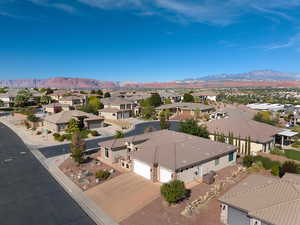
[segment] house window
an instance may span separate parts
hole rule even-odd
[[[229,152],[228,158],[229,162],[232,161],[233,161],[234,157],[234,152],[230,153]]]
[[[216,159],[215,160],[215,166],[219,165],[219,158],[218,158]]]
[[[108,158],[109,158],[109,151],[106,147],[105,149],[105,157]]]

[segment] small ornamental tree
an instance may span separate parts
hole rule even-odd
[[[209,138],[209,133],[206,126],[201,125],[200,127],[195,119],[189,119],[179,123],[180,124],[179,131],[185,133],[205,138]]]
[[[124,134],[122,131],[116,131],[115,137],[116,139],[123,138],[124,138],[125,135]]]
[[[183,97],[183,102],[194,102],[194,97],[189,93],[185,93]]]
[[[170,122],[167,120],[165,115],[164,114],[160,116],[160,128],[163,129],[169,129],[170,127]]]
[[[107,92],[104,94],[104,98],[108,98],[112,96],[111,95],[109,92]]]
[[[84,162],[84,155],[85,147],[85,142],[81,135],[79,131],[77,131],[73,133],[72,137],[72,141],[70,145],[70,148],[71,156],[74,160],[74,161],[78,163],[78,165]]]
[[[31,122],[38,122],[39,120],[40,119],[33,114],[29,114],[27,117],[27,120]]]
[[[80,126],[79,121],[75,120],[77,119],[72,118],[72,120],[71,118],[68,124],[66,132],[67,131],[69,133],[74,133],[78,131],[80,131]]]
[[[110,174],[110,172],[106,170],[100,170],[96,172],[95,175],[96,178],[101,180],[105,180],[109,178]]]
[[[183,182],[179,180],[173,180],[168,183],[164,183],[161,187],[160,191],[165,200],[169,203],[175,203],[185,198],[187,194],[187,190],[185,187],[184,182]]]

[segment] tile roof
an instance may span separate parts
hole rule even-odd
[[[198,109],[202,111],[205,110],[211,110],[215,108],[212,106],[207,105],[199,103],[174,103],[172,104],[168,104],[162,105],[156,108],[156,109],[160,110],[167,109],[177,108],[184,109],[192,110],[196,110]]]
[[[245,211],[251,216],[259,219],[268,223],[279,225],[293,225],[300,224],[300,216],[299,212],[300,208],[300,183],[290,181],[289,178],[296,176],[298,181],[300,181],[300,175],[286,175],[281,179],[267,176],[257,175],[250,175],[218,199],[221,200],[220,201]]]
[[[199,162],[208,160],[232,152],[236,151],[236,147],[231,145],[213,141],[203,138],[169,130],[161,130],[136,136],[99,143],[100,146],[107,146],[115,148],[119,148],[125,145],[126,142],[132,142],[130,141],[140,142],[137,146],[139,150],[133,153],[133,157],[149,164],[157,163],[166,168],[173,170],[181,169]]]
[[[260,143],[264,143],[273,140],[273,136],[283,130],[274,126],[273,126],[238,116],[234,117],[230,116],[232,117],[209,121],[209,122],[205,123],[210,133],[217,133],[226,135],[232,132],[236,138],[237,137],[246,138],[250,136],[252,141]]]
[[[63,111],[52,115],[46,116],[44,120],[52,123],[59,124],[64,123],[68,123],[70,120],[71,119],[75,117],[85,117],[87,121],[88,120],[103,120],[103,118],[92,114],[76,110],[72,110],[70,111]]]

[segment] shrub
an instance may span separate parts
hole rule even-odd
[[[286,173],[299,173],[299,164],[296,163],[292,161],[288,161],[284,162],[280,170],[280,177],[281,177]]]
[[[260,172],[263,168],[264,170],[263,163],[261,161],[258,161],[254,162],[250,168],[250,171],[256,173]]]
[[[284,151],[278,148],[275,148],[271,150],[270,153],[276,155],[284,156],[285,155]]]
[[[27,117],[27,119],[31,122],[38,122],[39,120],[40,119],[33,114],[29,114]]]
[[[80,130],[81,137],[84,138],[88,138],[88,136],[90,132],[90,130],[82,130],[81,132]]]
[[[31,128],[31,125],[26,121],[25,120],[24,124],[26,128],[27,129]]]
[[[173,180],[168,183],[164,183],[161,187],[160,191],[165,200],[169,203],[175,203],[185,198],[187,194],[187,190],[185,187],[184,182],[177,180]]]
[[[65,137],[63,136],[59,136],[57,139],[58,141],[63,142],[65,139]]]
[[[72,139],[72,135],[70,134],[63,134],[62,136],[65,138],[63,139],[70,140]]]
[[[33,126],[32,131],[36,131],[36,128],[34,127]]]
[[[273,165],[271,171],[272,175],[277,176],[281,175],[280,174],[280,167],[277,165]]]
[[[95,177],[101,180],[105,180],[109,178],[110,174],[110,172],[106,170],[100,170],[95,173]]]
[[[99,136],[99,133],[95,130],[93,130],[90,132],[92,136]]]
[[[259,156],[255,156],[254,159],[255,162],[260,161],[262,162],[264,168],[267,170],[271,169],[274,165],[276,165],[280,166],[280,162],[276,161],[274,161],[266,157]]]
[[[40,135],[43,133],[41,131],[36,131],[38,132],[35,134]]]
[[[245,156],[243,159],[243,163],[242,161],[243,166],[248,168],[252,166],[252,164],[254,161],[254,157],[249,155]]]
[[[54,133],[53,136],[56,140],[60,135],[59,133]]]
[[[122,131],[116,131],[115,135],[115,139],[124,138],[125,135],[124,134]]]
[[[300,146],[300,141],[295,141],[297,142],[294,142],[291,146],[295,148],[299,148]]]

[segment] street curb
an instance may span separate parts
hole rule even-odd
[[[114,221],[111,217],[104,213],[96,203],[83,193],[83,191],[77,186],[60,170],[55,165],[51,165],[47,163],[47,159],[45,157],[38,149],[28,146],[29,149],[32,153],[39,161],[49,172],[52,176],[63,188],[72,198],[85,212],[97,225],[120,225]]]

